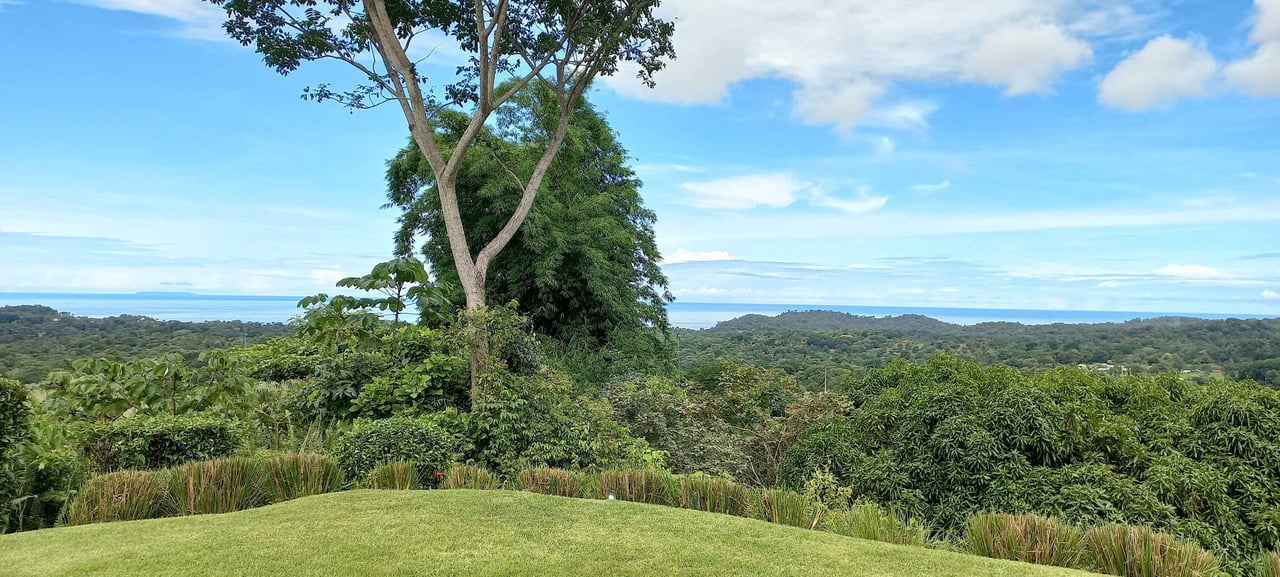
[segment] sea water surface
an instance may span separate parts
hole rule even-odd
[[[165,320],[191,321],[234,320],[257,322],[286,322],[299,313],[297,303],[300,297],[286,296],[201,295],[185,293],[87,294],[50,293],[0,293],[0,306],[19,305],[41,305],[80,316],[99,317],[122,315],[139,315]],[[711,327],[718,322],[750,314],[775,315],[789,311],[814,310],[832,310],[857,315],[878,317],[919,314],[950,323],[966,325],[992,321],[1018,322],[1026,324],[1075,323],[1106,323],[1165,316],[1183,316],[1212,319],[1231,318],[1259,318],[1253,315],[1209,314],[1193,313],[959,308],[727,303],[691,303],[678,301],[668,306],[672,326],[696,329]]]

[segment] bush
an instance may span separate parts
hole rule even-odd
[[[681,508],[734,515],[744,517],[752,517],[752,507],[751,490],[725,479],[701,476],[687,476],[680,479],[680,497],[679,504]]]
[[[72,525],[157,518],[174,515],[176,510],[162,474],[150,471],[121,471],[97,476],[89,480],[69,505],[66,523]]]
[[[483,468],[470,465],[459,464],[451,468],[444,478],[441,484],[441,489],[459,489],[492,490],[500,487],[500,483],[497,477]]]
[[[454,458],[454,439],[448,432],[430,420],[404,417],[397,417],[388,419],[357,422],[351,429],[340,435],[335,444],[334,453],[340,466],[350,479],[364,478],[374,469],[387,463],[398,462],[414,463],[418,472],[420,485],[433,488],[438,482],[437,474],[449,470]]]
[[[1083,531],[1052,518],[1035,515],[981,514],[971,517],[967,530],[966,537],[971,552],[986,557],[1071,568],[1083,568],[1088,549]]]
[[[605,470],[600,473],[599,493],[601,498],[606,498],[610,495],[621,500],[660,505],[673,506],[679,504],[679,479],[667,474],[653,471],[629,469],[625,470]]]
[[[927,546],[931,543],[931,530],[917,519],[906,519],[885,509],[874,503],[861,502],[844,509],[831,510],[827,514],[823,529],[841,535],[902,545]]]
[[[575,471],[551,468],[526,469],[519,472],[515,477],[514,486],[516,490],[527,491],[542,494],[578,498],[598,498],[600,485],[599,476]]]
[[[1094,571],[1127,577],[1207,577],[1219,575],[1220,564],[1215,557],[1196,545],[1184,542],[1171,535],[1157,532],[1149,528],[1116,524],[1097,527],[1087,533],[1086,538],[1091,555],[1095,562]]]
[[[27,389],[19,382],[0,377],[0,534],[6,531],[9,518],[10,504],[14,498],[18,497],[21,484],[22,463],[19,457],[19,449],[29,434],[29,406]]]
[[[234,458],[189,463],[172,468],[163,473],[168,483],[170,494],[179,514],[186,515],[227,513],[262,506],[269,502],[264,478],[265,468],[262,462],[254,459]]]
[[[821,508],[802,494],[787,490],[767,489],[749,490],[747,516],[773,523],[809,529],[815,529],[821,517]]]
[[[368,484],[371,489],[408,490],[416,490],[421,488],[418,470],[414,464],[409,462],[392,462],[381,465],[370,472],[368,479]]]
[[[308,496],[338,491],[342,488],[343,475],[335,460],[325,456],[313,454],[295,454],[275,457],[265,460],[265,488],[270,502],[275,503]]]
[[[241,430],[232,421],[210,416],[156,416],[124,418],[108,423],[83,425],[77,432],[80,445],[92,468],[99,471],[111,471],[127,469],[162,469],[189,462],[210,460],[230,456],[241,443]]]

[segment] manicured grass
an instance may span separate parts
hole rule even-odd
[[[1081,576],[1085,573],[926,549],[873,542],[724,515],[627,502],[571,499],[511,491],[440,490],[436,491],[354,491],[321,495],[236,513],[77,526],[0,536],[0,573],[12,577],[101,576],[419,576],[456,575],[479,576],[714,575],[723,576],[841,575],[873,577],[1018,576]]]

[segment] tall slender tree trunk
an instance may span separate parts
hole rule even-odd
[[[485,284],[484,271],[475,271],[476,274],[469,279],[461,276],[464,290],[466,296],[467,322],[471,323],[470,362],[471,384],[470,395],[473,411],[477,409],[484,396],[484,384],[488,376],[490,349],[487,322],[482,313],[486,305]]]

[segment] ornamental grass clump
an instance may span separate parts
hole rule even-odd
[[[753,512],[751,490],[728,480],[712,477],[688,476],[680,479],[680,495],[679,504],[681,508],[746,517],[751,517]]]
[[[992,558],[1071,568],[1082,568],[1086,566],[1088,551],[1084,532],[1073,526],[1060,522],[1054,518],[1030,514],[1015,515],[1005,514],[979,514],[970,518],[967,529],[966,538],[970,551],[974,554]]]
[[[1220,572],[1220,564],[1212,554],[1193,544],[1184,542],[1171,535],[1161,533],[1147,527],[1120,525],[1097,526],[1086,534],[1086,541],[1091,555],[1095,562],[1094,571],[1129,577],[1216,577]]]
[[[1258,561],[1256,573],[1257,577],[1280,577],[1280,552],[1273,551],[1262,555]]]
[[[471,465],[460,464],[452,467],[444,477],[441,485],[441,489],[458,489],[491,490],[499,488],[501,483],[497,477],[484,468]]]
[[[526,469],[519,472],[515,479],[515,489],[542,494],[566,497],[581,498],[597,498],[600,485],[600,479],[598,475],[554,468],[541,468],[537,469]]]
[[[831,510],[825,515],[824,527],[827,531],[845,536],[896,544],[926,547],[931,543],[931,529],[917,519],[906,518],[880,507],[877,503],[861,502],[844,509]]]
[[[821,518],[822,509],[804,495],[789,490],[762,489],[748,491],[748,516],[773,523],[811,529],[816,527]]]
[[[616,499],[635,502],[668,506],[677,506],[680,500],[680,484],[678,479],[668,474],[652,471],[628,469],[624,470],[605,470],[600,473],[599,498],[606,498],[610,495],[614,495]]]
[[[375,468],[368,474],[368,486],[373,489],[400,490],[416,490],[422,487],[419,478],[419,473],[416,466],[409,462],[390,462]]]
[[[68,506],[66,524],[71,525],[156,518],[170,516],[175,512],[164,478],[160,474],[149,471],[135,471],[127,470],[93,477],[82,487]]]
[[[338,491],[342,488],[344,476],[336,461],[331,458],[321,455],[304,453],[276,457],[266,460],[264,464],[265,472],[265,488],[270,502],[275,503],[308,496]]]
[[[263,462],[246,458],[230,458],[189,463],[168,469],[162,473],[168,483],[169,491],[177,508],[178,515],[190,515],[226,513],[263,506],[269,502],[265,479],[265,468]]]

